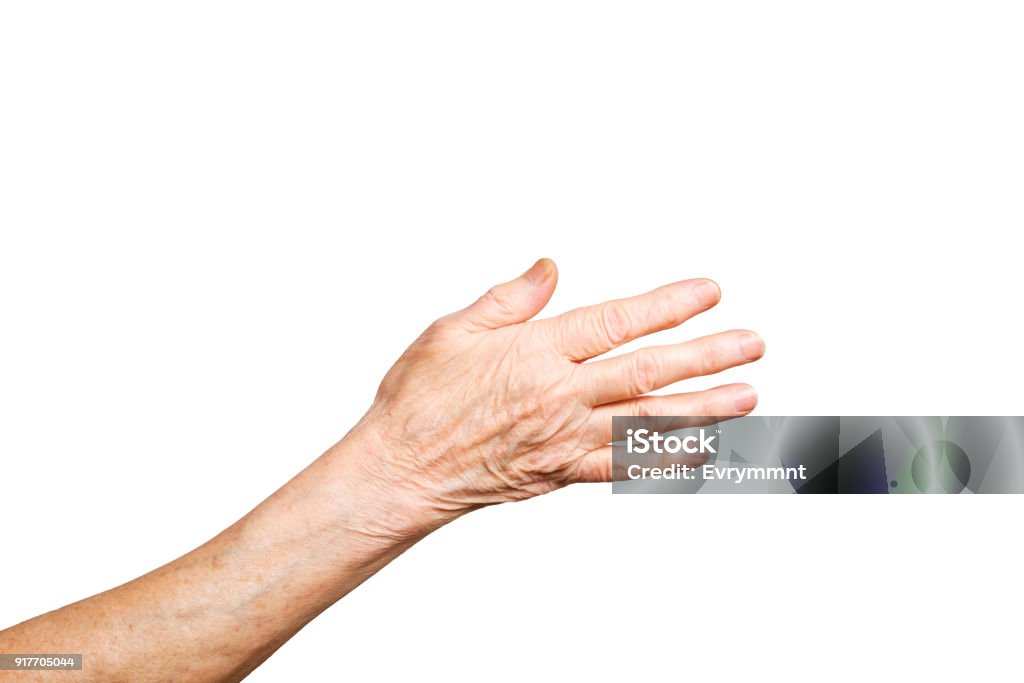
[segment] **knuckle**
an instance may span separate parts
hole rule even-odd
[[[603,459],[596,463],[593,468],[593,477],[599,481],[613,481],[613,464],[611,458]]]
[[[696,365],[697,375],[704,376],[714,373],[716,364],[715,359],[716,354],[714,345],[710,345],[698,350],[699,359]]]
[[[640,398],[634,398],[629,401],[628,410],[627,414],[637,418],[651,417],[655,414],[651,401]]]
[[[600,308],[599,319],[601,330],[605,338],[610,344],[617,346],[623,343],[629,338],[631,326],[629,318],[623,307],[616,303],[608,303]]]
[[[708,375],[717,373],[726,367],[725,361],[728,355],[720,342],[714,342],[705,346],[705,348],[700,350],[700,354],[701,360],[699,366],[701,375]]]
[[[679,294],[669,291],[662,294],[656,301],[653,306],[656,319],[662,322],[662,326],[666,328],[674,328],[681,324],[689,317],[685,306],[680,301]]]
[[[487,307],[492,309],[502,316],[508,316],[514,313],[514,307],[512,302],[502,289],[501,287],[496,286],[489,288],[481,298],[483,302]]]
[[[455,328],[457,323],[458,317],[454,314],[448,314],[433,321],[424,331],[421,335],[420,340],[429,341],[438,338],[442,338]]]
[[[636,351],[632,356],[633,360],[632,365],[632,385],[633,393],[637,395],[647,394],[657,388],[658,366],[658,362],[656,356],[645,350]]]
[[[719,407],[722,403],[712,394],[704,394],[699,399],[697,407],[696,415],[707,416],[712,416],[720,414]]]

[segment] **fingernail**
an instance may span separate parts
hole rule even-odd
[[[753,333],[747,333],[739,339],[739,347],[741,355],[748,360],[752,360],[760,357],[764,351],[764,342],[759,336]]]
[[[544,283],[550,275],[551,271],[548,259],[542,258],[537,261],[529,270],[525,272],[523,276],[528,282],[534,286],[538,286]]]
[[[757,405],[757,392],[751,387],[746,387],[737,391],[734,395],[734,404],[737,412],[749,412]]]
[[[709,307],[717,303],[720,298],[720,290],[716,283],[705,281],[696,286],[693,291],[698,305],[705,307]]]

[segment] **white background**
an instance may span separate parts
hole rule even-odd
[[[753,383],[761,392],[760,414],[1022,414],[1019,234],[1024,217],[1024,11],[1017,2],[885,2],[844,2],[3,3],[0,15],[0,627],[131,579],[197,545],[239,517],[336,440],[362,414],[386,368],[427,323],[548,255],[560,264],[562,280],[550,313],[694,276],[713,276],[725,291],[720,307],[658,342],[748,326],[767,339],[766,359],[720,378]],[[1019,680],[1021,497],[617,497],[598,484],[473,514],[425,540],[304,630],[251,677],[254,681],[707,680]]]

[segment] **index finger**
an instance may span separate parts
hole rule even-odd
[[[572,310],[547,322],[557,326],[557,336],[560,351],[574,361],[586,360],[602,354],[630,341],[649,334],[674,327],[717,304],[721,296],[719,286],[710,279],[699,278],[683,281],[660,287],[645,294]]]

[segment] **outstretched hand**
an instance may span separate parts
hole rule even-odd
[[[481,506],[531,497],[574,482],[611,481],[612,471],[611,442],[612,416],[685,415],[741,416],[757,404],[756,392],[746,384],[731,384],[696,392],[649,397],[648,393],[687,378],[713,374],[761,358],[765,343],[753,331],[733,330],[671,345],[649,347],[610,358],[593,360],[627,342],[676,326],[719,303],[720,288],[708,279],[692,279],[660,287],[646,294],[574,310],[552,318],[530,321],[546,306],[557,284],[555,263],[543,258],[517,279],[493,287],[467,308],[437,320],[410,346],[383,379],[373,405],[353,433],[368,435],[382,447],[366,449],[364,467],[374,477],[398,483],[405,499],[413,498],[443,519]]]

